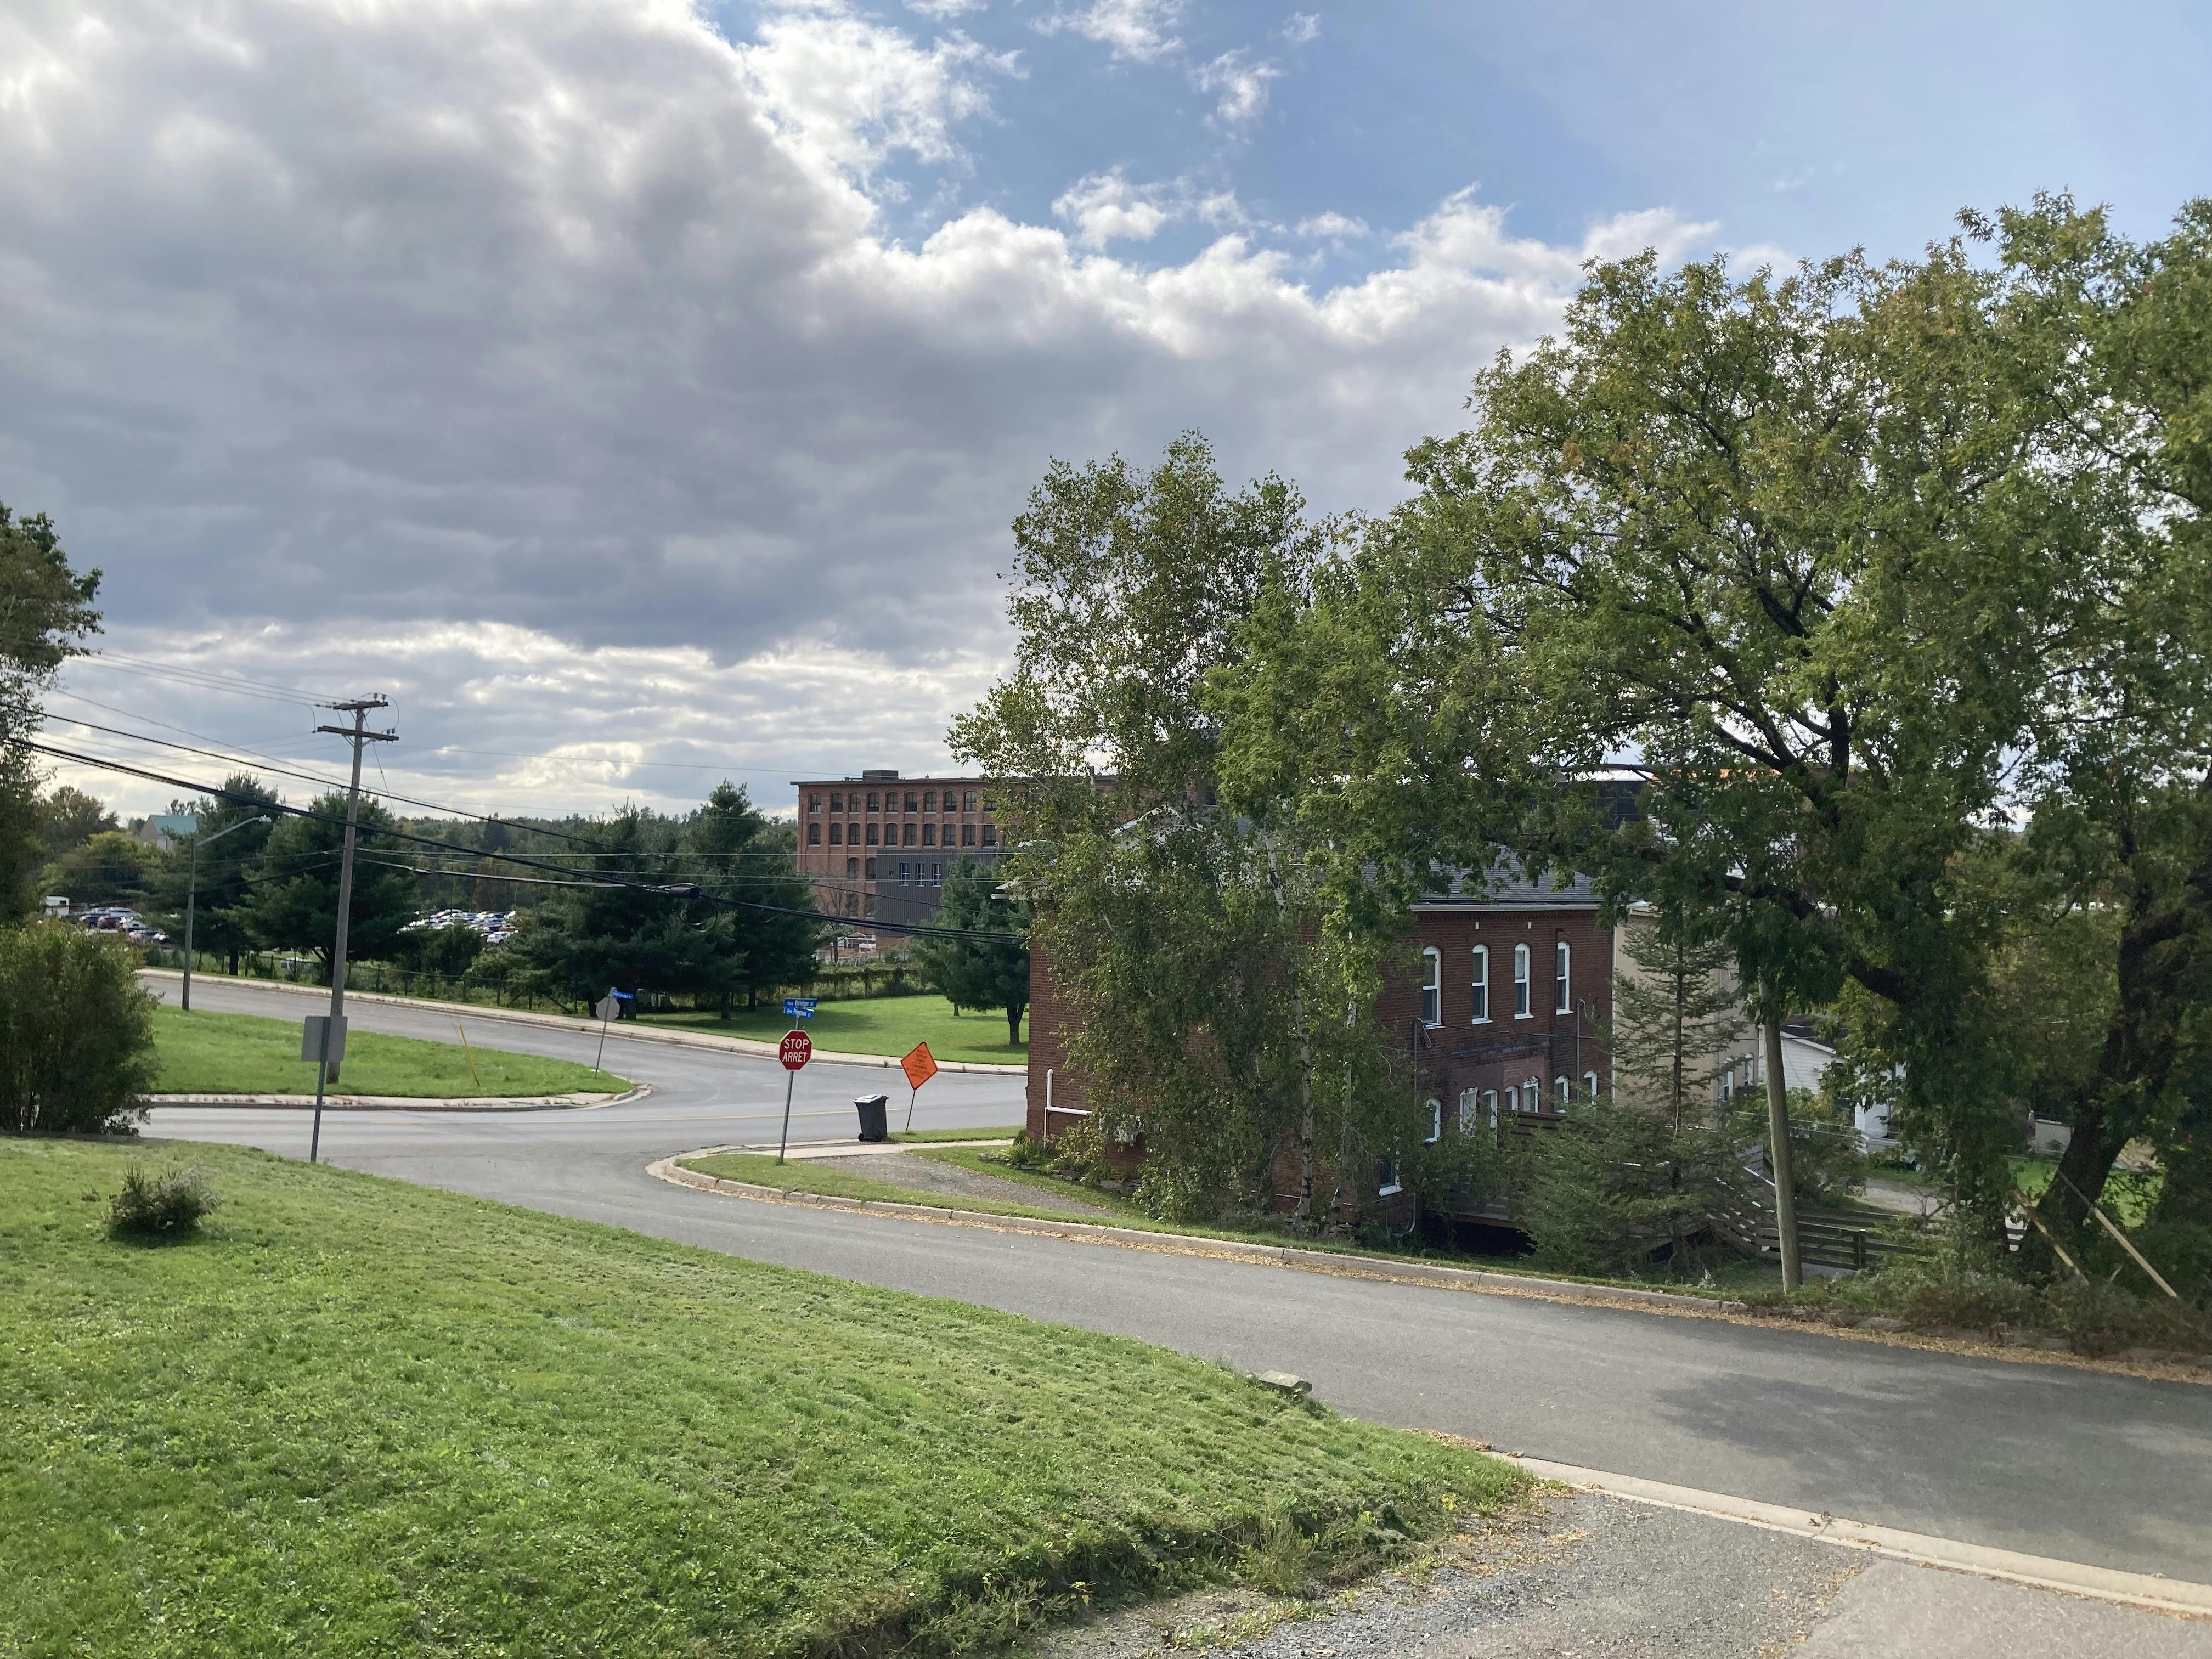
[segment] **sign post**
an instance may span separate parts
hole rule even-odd
[[[325,1085],[330,1070],[343,1060],[347,1021],[343,1016],[311,1015],[304,1018],[301,1058],[302,1061],[313,1060],[317,1066],[317,1087],[311,1134],[310,1164],[318,1163],[321,1118],[323,1114]]]
[[[787,1073],[787,1094],[777,1160],[779,1164],[784,1163],[787,1148],[788,1131],[796,1075],[811,1060],[812,1050],[811,1039],[802,1030],[793,1030],[782,1038],[779,1046],[779,1060]]]
[[[921,1086],[935,1075],[939,1068],[927,1044],[924,1041],[902,1058],[901,1066],[910,1085],[909,1110],[905,1127],[906,1131],[911,1131],[915,1097]]]
[[[601,1018],[602,1025],[593,1069],[595,1074],[600,1071],[603,1059],[607,1023],[619,1012],[619,1002],[617,994],[611,988],[609,994],[594,1006],[594,1012]]]

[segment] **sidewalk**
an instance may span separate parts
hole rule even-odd
[[[437,1012],[450,1017],[506,1022],[589,1035],[599,1033],[599,1022],[568,1016],[348,990],[349,1002],[386,1005]],[[699,1032],[678,1031],[629,1022],[610,1024],[606,1033],[611,1040],[653,1042],[769,1059],[777,1058],[778,1046],[774,1042]],[[196,981],[207,986],[235,986],[284,992],[327,1002],[328,988],[201,973]],[[811,1061],[896,1070],[899,1057],[816,1050]],[[939,1072],[1027,1076],[1026,1066],[939,1060]],[[141,969],[140,978],[181,983],[179,969]]]

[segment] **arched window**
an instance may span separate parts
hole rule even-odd
[[[1540,1115],[1544,1109],[1542,1086],[1538,1077],[1532,1076],[1526,1079],[1522,1089],[1523,1109],[1529,1113]]]
[[[842,825],[838,823],[831,823],[830,827],[830,841],[831,845],[842,845]]]
[[[1594,1102],[1598,1098],[1599,1085],[1599,1074],[1595,1070],[1585,1073],[1583,1079],[1585,1099]]]
[[[1431,1115],[1431,1127],[1429,1134],[1425,1139],[1425,1145],[1435,1145],[1441,1139],[1443,1125],[1441,1102],[1432,1097],[1425,1103]]]
[[[1528,1018],[1531,1016],[1530,951],[1527,944],[1516,945],[1514,955],[1514,975],[1515,1017]]]
[[[1478,1091],[1470,1088],[1462,1091],[1459,1096],[1457,1125],[1461,1133],[1465,1133],[1471,1130],[1480,1119],[1480,1097]]]
[[[817,822],[808,824],[808,845],[822,845],[822,824]]]
[[[1517,1114],[1521,1109],[1519,1093],[1516,1088],[1508,1087],[1504,1091],[1504,1104],[1506,1112],[1510,1114]]]
[[[1473,948],[1472,987],[1472,1023],[1486,1023],[1489,1019],[1488,995],[1489,987],[1489,953],[1486,945],[1477,945]]]
[[[1571,1083],[1567,1077],[1561,1075],[1555,1079],[1554,1093],[1559,1109],[1563,1115],[1571,1101]]]
[[[1485,1113],[1491,1126],[1494,1130],[1498,1120],[1498,1095],[1496,1090],[1484,1091],[1484,1103]]]
[[[1421,1018],[1425,1025],[1434,1029],[1441,1025],[1441,953],[1431,946],[1423,951],[1425,975],[1421,997]]]
[[[1571,1012],[1571,955],[1569,945],[1562,939],[1555,944],[1555,994],[1554,1012],[1560,1013]]]

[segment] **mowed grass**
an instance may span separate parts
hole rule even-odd
[[[622,1091],[629,1083],[579,1062],[520,1054],[475,1045],[472,1058],[459,1042],[445,1043],[355,1030],[349,1031],[338,1089],[344,1093],[416,1097],[478,1097]],[[301,1030],[300,1021],[200,1011],[188,1013],[164,1003],[155,1009],[156,1093],[313,1093],[314,1066],[298,1059]]]
[[[711,1012],[647,1014],[642,1023],[773,1041],[792,1029],[805,1030],[818,1050],[901,1056],[925,1040],[937,1060],[1020,1065],[1027,1061],[1027,1042],[1009,1045],[1003,1011],[969,1010],[956,1016],[949,1000],[937,994],[819,1002],[817,1014],[809,1021],[785,1017],[779,1003],[749,1012],[739,1009],[726,1022]]]
[[[1417,1532],[1498,1502],[1522,1484],[1514,1470],[1460,1449],[1347,1419],[1165,1350],[699,1251],[622,1231],[235,1148],[0,1141],[0,1360],[10,1401],[0,1420],[0,1652],[12,1656],[504,1655],[806,1655],[973,1651],[1054,1610],[1281,1562],[1285,1537],[1373,1541],[1376,1525]],[[90,1196],[113,1193],[132,1162],[199,1164],[227,1200],[194,1241],[150,1249],[107,1241]]]

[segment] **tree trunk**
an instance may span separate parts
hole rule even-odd
[[[726,1024],[731,1019],[732,991],[725,988],[720,993],[720,1020]]]
[[[1019,1045],[1021,1022],[1027,1005],[1022,1002],[1010,1002],[1006,1008],[1009,1031],[1008,1044],[1010,1048]]]

